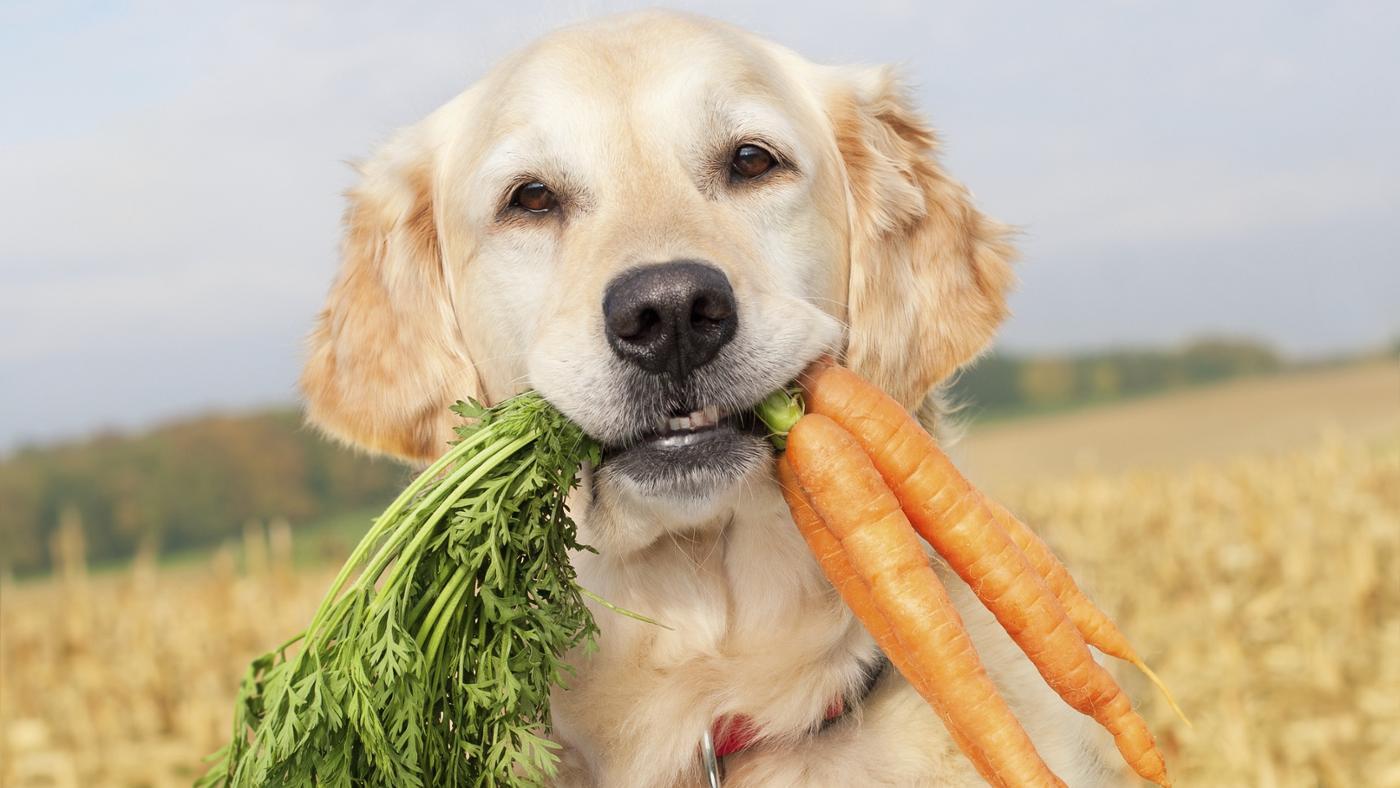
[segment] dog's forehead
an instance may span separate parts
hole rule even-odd
[[[504,64],[498,76],[497,131],[522,133],[569,147],[628,136],[635,140],[679,142],[710,127],[728,125],[773,127],[785,121],[782,105],[786,76],[758,43],[743,34],[703,21],[661,14],[614,24],[567,30],[547,37]]]
[[[663,13],[626,16],[554,32],[518,54],[511,67],[524,83],[551,84],[577,94],[611,96],[661,88],[689,91],[703,88],[706,83],[720,82],[740,86],[761,83],[764,72],[771,67],[760,39],[710,20]]]

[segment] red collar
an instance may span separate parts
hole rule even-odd
[[[752,719],[746,715],[726,715],[715,720],[712,726],[711,733],[715,749],[715,757],[721,759],[728,755],[744,750],[756,743],[759,737],[757,728]],[[845,698],[839,694],[829,703],[823,721],[829,721],[841,716],[845,710]]]
[[[719,762],[726,756],[753,746],[760,739],[758,730],[752,719],[746,715],[726,715],[715,720],[710,731],[710,736],[713,743],[715,764],[711,768],[719,768]],[[873,661],[867,665],[864,683],[853,697],[854,703],[859,703],[870,694],[889,663],[885,655],[877,650]],[[844,714],[847,706],[845,695],[837,695],[828,705],[823,721],[823,726]]]

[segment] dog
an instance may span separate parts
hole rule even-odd
[[[985,348],[1005,315],[1013,252],[1007,228],[985,216],[936,160],[936,139],[889,68],[819,66],[774,43],[706,18],[655,11],[614,17],[555,32],[502,62],[482,80],[394,138],[361,167],[361,182],[348,195],[342,268],[314,330],[301,383],[310,421],[345,443],[421,465],[446,449],[456,422],[448,406],[466,396],[493,402],[534,387],[605,447],[571,502],[582,540],[598,550],[573,556],[583,587],[668,625],[663,629],[597,608],[598,649],[570,656],[578,673],[552,697],[553,736],[561,747],[560,786],[705,785],[722,766],[725,786],[975,786],[982,782],[927,704],[887,663],[829,585],[792,522],[775,480],[772,448],[740,418],[768,393],[793,381],[814,359],[831,352],[937,428],[939,385]],[[1050,767],[1073,787],[1110,782],[1107,736],[1059,700],[960,581],[939,568],[988,668]]]

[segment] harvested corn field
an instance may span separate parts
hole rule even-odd
[[[201,770],[200,758],[227,741],[236,684],[251,659],[304,627],[335,569],[293,572],[285,560],[260,561],[266,543],[253,542],[252,561],[236,562],[233,550],[222,551],[203,565],[165,569],[146,558],[127,570],[88,575],[75,547],[74,531],[61,531],[61,575],[48,580],[6,584],[0,597],[3,669],[0,690],[3,734],[0,738],[0,784],[10,786],[188,786]]]
[[[1048,537],[1169,685],[1195,723],[1194,731],[1180,724],[1141,677],[1121,672],[1164,744],[1175,777],[1182,786],[1396,786],[1400,778],[1400,644],[1400,435],[1368,442],[1331,438],[1309,450],[1196,467],[1188,471],[1147,473],[1114,477],[1087,475],[1052,484],[1033,484],[1007,499]]]
[[[1158,734],[1179,784],[1209,786],[1400,785],[1400,619],[1400,432],[1330,433],[1301,447],[1197,464],[1123,473],[1085,472],[1052,480],[1019,480],[1000,485],[996,494],[1047,536],[1104,609],[1110,612],[1169,684],[1197,724],[1188,730],[1134,671],[1119,672]],[[5,583],[0,598],[0,783],[8,786],[187,785],[200,770],[199,758],[225,741],[236,684],[249,659],[305,625],[335,566],[292,567],[291,529],[249,527],[242,544],[197,563],[166,569],[147,557],[126,569],[90,574],[83,562],[81,530],[74,522],[53,545],[60,571],[52,578]]]

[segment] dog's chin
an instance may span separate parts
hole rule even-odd
[[[623,446],[605,448],[602,467],[611,479],[622,483],[640,497],[697,503],[725,494],[743,479],[772,460],[773,448],[749,418],[719,417],[712,412],[697,411],[688,417],[672,419],[667,427],[641,436]]]

